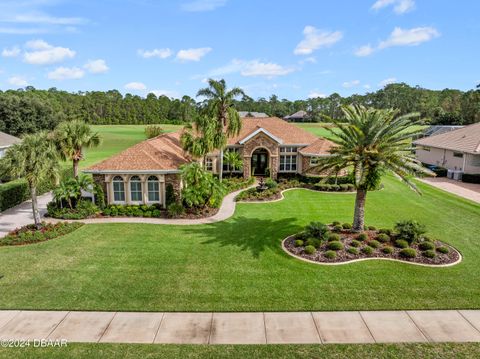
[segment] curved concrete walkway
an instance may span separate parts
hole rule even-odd
[[[470,200],[475,202],[480,203],[480,184],[467,183],[450,179],[443,177],[433,177],[429,178],[423,178],[418,180],[420,181],[440,189]]]
[[[480,342],[480,310],[443,310],[319,312],[247,312],[213,313],[169,312],[165,313],[151,312],[96,312],[0,310],[0,340],[57,340],[65,342],[116,343],[223,344],[292,344],[369,343],[446,342]]]

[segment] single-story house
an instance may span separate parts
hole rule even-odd
[[[289,122],[302,122],[309,121],[310,119],[310,117],[306,111],[301,110],[296,112],[295,113],[284,117],[284,121],[285,120]]]
[[[415,146],[416,156],[418,160],[424,163],[445,168],[449,170],[469,174],[480,174],[480,122],[448,132],[423,138],[413,142]]]
[[[9,147],[13,145],[21,142],[21,140],[20,139],[16,137],[0,131],[0,158],[2,158]]]
[[[238,113],[241,118],[248,117],[262,118],[266,118],[269,117],[266,113],[260,112],[242,111],[238,111]]]
[[[93,179],[103,187],[108,204],[139,204],[158,203],[165,206],[166,187],[170,185],[177,194],[181,190],[180,167],[194,160],[183,149],[180,142],[182,131],[164,134],[137,144],[89,168],[84,172],[93,174]],[[316,136],[279,118],[242,118],[242,129],[238,135],[229,139],[225,151],[237,151],[243,160],[243,170],[230,169],[227,163],[223,163],[224,172],[236,172],[246,178],[255,175],[277,178],[279,174],[305,174],[319,157],[330,155],[330,150],[334,145],[331,141]],[[220,163],[220,152],[216,151],[207,155],[203,166],[208,170],[218,174]]]

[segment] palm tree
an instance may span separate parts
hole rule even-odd
[[[208,102],[207,111],[217,122],[217,131],[225,134],[227,138],[238,134],[241,129],[241,122],[240,117],[237,111],[233,106],[233,102],[236,96],[245,95],[242,89],[236,87],[228,91],[227,92],[225,80],[221,80],[217,81],[209,78],[208,83],[209,87],[198,90],[197,97],[202,96],[206,98]],[[220,160],[219,179],[222,180],[223,174],[223,152],[225,144],[220,147],[216,147],[220,150]]]
[[[83,147],[95,147],[99,145],[101,141],[100,136],[92,131],[91,127],[81,120],[74,120],[60,123],[54,131],[53,137],[61,156],[62,160],[71,160],[73,164],[73,174],[76,179],[78,176],[78,163],[84,158],[83,151]]]
[[[242,168],[243,166],[243,162],[238,152],[232,151],[226,151],[224,154],[223,159],[224,157],[224,162],[229,165],[230,173],[231,176],[232,170],[237,170]]]
[[[413,119],[419,115],[414,113],[401,116],[397,116],[397,111],[391,109],[387,110],[381,110],[356,106],[343,106],[342,110],[345,116],[345,123],[333,118],[327,118],[338,127],[331,129],[327,128],[333,135],[331,139],[336,145],[331,151],[331,156],[319,159],[319,163],[315,166],[317,171],[326,173],[330,176],[338,172],[338,169],[346,170],[353,169],[356,194],[353,229],[360,232],[364,227],[365,206],[367,191],[376,188],[384,172],[391,172],[402,180],[411,188],[421,194],[410,178],[415,175],[433,175],[433,173],[422,166],[412,153],[411,138],[423,130],[412,130],[411,126],[415,123]]]
[[[53,180],[57,178],[58,174],[58,156],[54,144],[50,141],[46,132],[41,132],[36,134],[27,135],[23,137],[22,142],[14,145],[8,149],[4,157],[1,161],[0,166],[3,172],[13,178],[25,178],[28,184],[32,200],[32,208],[34,221],[37,228],[41,228],[40,216],[38,208],[37,193],[37,187],[39,183],[49,178]]]

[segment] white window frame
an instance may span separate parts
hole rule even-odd
[[[161,203],[162,198],[161,195],[161,185],[158,177],[154,175],[152,175],[147,178],[147,199],[148,203]],[[150,190],[150,184],[156,184],[157,186],[158,200],[152,200],[150,199],[150,195],[151,191],[152,193],[154,192]]]
[[[288,153],[288,154],[292,153],[296,153],[298,152],[298,148],[294,146],[281,146],[280,149],[280,153]]]
[[[123,177],[118,175],[116,176],[114,176],[112,180],[112,203],[119,204],[125,204],[126,202],[126,194],[125,181]],[[115,195],[116,192],[120,192],[121,193],[123,192],[123,201],[121,200],[116,200]],[[123,191],[117,191],[115,189],[115,183],[119,183],[122,185]],[[120,180],[116,179],[119,178],[120,178]]]
[[[129,182],[129,189],[130,203],[136,204],[140,204],[143,203],[143,184],[141,179],[139,175],[135,175],[130,177]],[[140,200],[134,200],[133,198],[133,194],[134,192],[136,193],[140,192]],[[140,191],[136,190],[134,191],[131,184],[135,184],[133,183],[141,185],[140,186]],[[138,180],[134,180],[134,178],[138,178]]]
[[[208,171],[213,171],[213,159],[210,157],[206,157],[205,160],[205,169]]]
[[[318,165],[319,161],[320,161],[320,157],[310,157],[309,165],[311,166],[315,166]]]
[[[298,156],[294,154],[285,155],[281,154],[280,157],[279,168],[279,172],[286,173],[296,173],[298,168]],[[283,162],[284,167],[282,170],[282,163]],[[295,169],[292,169],[293,166],[295,166]]]

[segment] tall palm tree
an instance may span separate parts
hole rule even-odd
[[[84,158],[83,149],[85,147],[96,147],[101,143],[101,139],[98,133],[94,133],[89,125],[80,120],[69,121],[60,123],[54,131],[53,136],[62,159],[65,160],[71,160],[73,164],[73,169],[74,177],[78,178],[78,163]]]
[[[5,155],[0,162],[0,167],[4,173],[13,178],[25,178],[28,184],[32,201],[32,207],[34,222],[37,228],[41,228],[40,213],[39,215],[37,196],[37,187],[40,182],[49,179],[55,180],[58,176],[59,160],[55,146],[49,139],[47,132],[42,132],[35,134],[27,135],[23,137],[22,142],[14,145],[8,149]]]
[[[346,170],[351,169],[354,174],[354,182],[356,189],[356,195],[353,228],[356,232],[364,229],[365,206],[367,191],[376,187],[385,172],[391,172],[402,180],[412,189],[420,193],[415,184],[411,181],[411,177],[417,175],[433,175],[433,173],[422,166],[412,153],[411,138],[421,132],[421,128],[413,131],[411,126],[415,123],[414,118],[419,116],[415,113],[399,116],[395,110],[381,110],[356,106],[343,106],[342,110],[345,116],[344,123],[331,117],[327,120],[334,123],[337,127],[333,129],[328,129],[333,135],[331,139],[336,145],[331,151],[331,156],[321,158],[315,169],[320,172],[325,172],[329,175],[337,173],[339,169]]]
[[[205,97],[208,102],[207,109],[208,113],[217,120],[217,130],[221,133],[225,133],[227,138],[238,134],[241,129],[241,122],[240,117],[233,105],[234,98],[245,94],[241,89],[236,87],[228,91],[227,92],[226,84],[224,79],[217,81],[209,78],[207,88],[200,89],[196,95]],[[225,145],[218,148],[220,151],[220,164],[219,177],[222,181],[223,173],[223,152]]]

